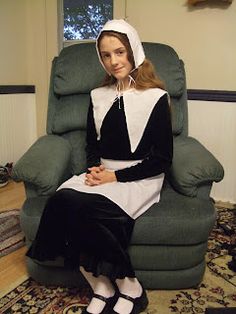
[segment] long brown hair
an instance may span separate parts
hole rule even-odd
[[[130,74],[135,80],[135,88],[139,90],[144,90],[150,88],[160,88],[165,90],[165,86],[156,73],[153,65],[149,59],[145,59],[143,63],[136,69]],[[106,36],[111,36],[115,37],[122,42],[125,47],[127,51],[127,57],[133,68],[135,67],[134,59],[133,54],[127,35],[125,34],[113,31],[103,31],[100,35],[98,39],[98,49],[100,54],[100,43],[102,39]],[[112,75],[106,74],[102,86],[109,86],[114,84],[118,81]],[[102,58],[101,53],[99,58],[103,59]]]

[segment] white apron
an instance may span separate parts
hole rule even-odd
[[[98,194],[102,195],[106,197],[118,205],[123,210],[132,218],[135,219],[145,212],[149,207],[155,203],[159,202],[160,197],[160,193],[163,183],[164,177],[163,173],[157,176],[150,177],[146,179],[138,180],[130,182],[113,182],[99,185],[95,186],[89,186],[85,184],[85,172],[79,176],[75,175],[71,178],[63,183],[57,190],[64,188],[68,188],[76,190],[81,192]],[[112,171],[119,170],[136,165],[136,164],[141,162],[141,160],[129,161],[121,161],[105,159],[101,159],[101,164],[108,170]]]

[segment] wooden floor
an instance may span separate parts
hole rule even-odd
[[[11,181],[5,186],[0,188],[0,212],[5,211],[10,209],[14,209],[21,208],[22,205],[25,199],[25,191],[23,183],[17,183],[13,181]]]
[[[11,290],[28,277],[25,264],[25,254],[27,248],[23,247],[18,250],[8,255],[4,256],[0,258],[0,298],[9,291]],[[16,183],[12,181],[4,187],[0,188],[0,212],[12,209],[21,208],[23,203],[25,199],[25,192],[24,187],[22,183]]]

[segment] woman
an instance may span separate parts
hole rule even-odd
[[[57,191],[48,201],[44,211],[36,238],[27,255],[40,260],[53,259],[61,254],[65,259],[65,265],[72,268],[79,268],[90,285],[94,293],[89,305],[83,312],[92,314],[107,313],[133,314],[142,312],[147,306],[148,302],[145,291],[135,275],[127,249],[129,245],[135,220],[147,210],[153,203],[158,202],[165,174],[171,165],[172,157],[172,132],[168,96],[161,81],[155,75],[151,62],[146,59],[142,45],[135,29],[123,20],[113,20],[106,23],[97,39],[97,50],[99,59],[107,74],[103,86],[92,91],[87,123],[87,155],[88,171],[78,176],[74,176],[59,187]],[[51,228],[56,214],[57,222],[52,235]]]

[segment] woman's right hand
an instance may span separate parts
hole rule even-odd
[[[114,171],[110,171],[106,170],[104,166],[100,165],[102,166],[96,167],[92,167],[88,169],[91,172],[86,174],[85,184],[90,186],[101,185],[99,184],[110,183],[116,181],[117,181],[117,179]]]
[[[98,173],[104,170],[106,168],[102,165],[98,165],[100,166],[95,166],[88,168],[89,172],[94,172]]]
[[[88,168],[89,173],[86,174],[85,180],[85,184],[91,186],[98,185],[100,180],[96,179],[92,174],[94,173],[97,174],[105,170],[105,167],[102,165],[98,166],[95,166]]]

